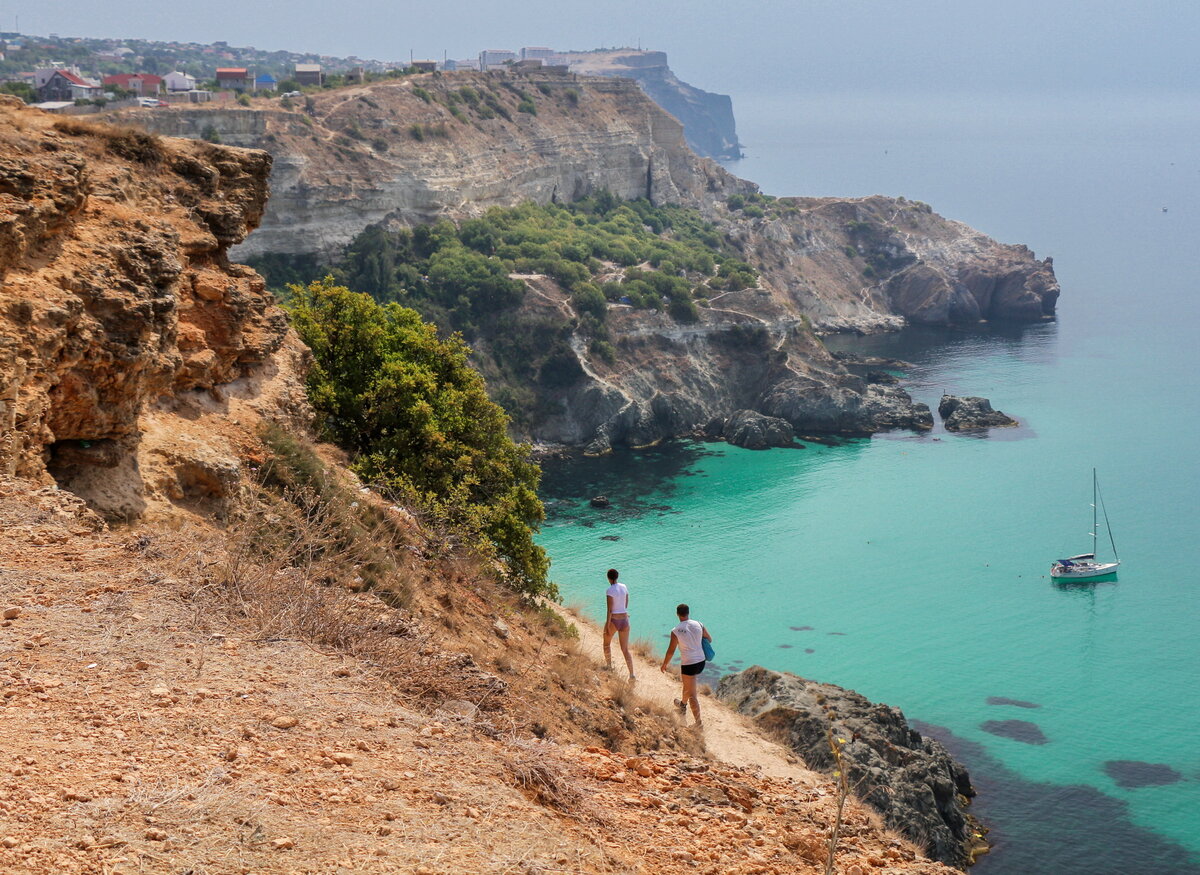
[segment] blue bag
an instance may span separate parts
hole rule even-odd
[[[706,661],[710,661],[714,659],[715,655],[715,652],[710,641],[706,638],[702,638],[702,647]]]

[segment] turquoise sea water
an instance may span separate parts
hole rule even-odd
[[[981,437],[895,433],[833,447],[753,452],[721,445],[682,445],[551,466],[543,488],[552,516],[541,536],[564,596],[603,616],[603,570],[615,565],[630,584],[634,635],[660,641],[680,600],[713,630],[723,671],[756,663],[839,684],[895,706],[955,744],[982,793],[976,810],[992,828],[996,849],[975,872],[1200,872],[1200,577],[1191,560],[1199,529],[1200,370],[1200,116],[1189,101],[1080,99],[1025,105],[1010,101],[941,104],[851,99],[788,101],[734,96],[747,157],[730,168],[776,194],[906,195],[1004,240],[1053,256],[1063,290],[1057,322],[1034,327],[972,331],[914,330],[876,338],[829,338],[830,347],[906,358],[908,391],[934,408],[941,393],[981,394],[1023,425]],[[1118,581],[1065,589],[1047,577],[1051,559],[1090,549],[1091,467],[1097,467],[1122,562]],[[1103,767],[1116,759],[1167,764],[1182,776],[1173,785],[1120,788]],[[1048,740],[1038,745],[990,734],[981,725],[1002,720],[1032,721]],[[589,508],[586,499],[602,492],[614,502],[608,511]],[[1040,706],[988,705],[988,697],[1006,697]]]

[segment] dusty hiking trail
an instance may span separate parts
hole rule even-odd
[[[671,701],[672,683],[639,659],[647,678],[639,698],[627,697],[589,656],[600,651],[597,629],[579,622],[583,656],[570,639],[556,638],[540,652],[541,627],[520,615],[507,615],[507,638],[494,634],[496,601],[488,598],[478,617],[458,611],[464,643],[473,627],[490,638],[481,648],[513,660],[541,652],[524,677],[532,686],[499,697],[504,708],[473,713],[464,701],[422,704],[397,692],[370,660],[306,641],[297,634],[263,634],[209,599],[216,583],[204,576],[220,561],[219,548],[207,540],[201,575],[176,578],[172,552],[187,531],[104,530],[62,491],[0,484],[0,717],[0,872],[123,875],[138,873],[405,873],[413,875],[456,873],[703,873],[707,875],[775,875],[820,872],[833,807],[832,787],[820,783],[705,697],[709,756],[678,750],[629,750],[635,721],[649,720],[653,701]],[[927,861],[852,804],[839,843],[839,871],[852,875],[951,875],[953,870]],[[612,738],[614,714],[628,730],[619,753],[601,743],[541,741],[513,727],[520,707],[576,715],[578,737]],[[402,618],[371,593],[332,593],[343,605],[398,624],[441,620],[420,606]],[[570,684],[557,674],[550,657],[569,660]],[[466,591],[446,585],[437,595],[464,602]],[[296,592],[300,600],[326,597],[329,587]],[[582,691],[594,710],[566,705]]]
[[[701,694],[701,711],[704,724],[702,732],[706,751],[715,759],[744,768],[759,770],[765,775],[794,781],[803,786],[823,786],[828,780],[806,768],[784,747],[766,738],[752,726],[747,718],[733,711],[712,696]],[[660,671],[660,660],[652,661],[633,651],[636,679],[631,685],[635,695],[673,713],[673,702],[681,696],[677,656],[668,674]],[[602,631],[596,623],[572,610],[561,609],[561,614],[575,624],[578,631],[581,651],[599,664],[603,666]],[[612,644],[613,676],[618,679],[625,678],[626,671],[618,642],[615,637]],[[685,722],[691,726],[690,711]],[[634,617],[635,630],[640,630]]]

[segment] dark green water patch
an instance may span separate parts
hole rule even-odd
[[[986,703],[991,706],[1010,706],[1028,709],[1036,709],[1042,706],[1036,703],[999,696],[992,696],[987,698]]]
[[[1176,783],[1183,779],[1183,775],[1168,765],[1138,761],[1121,760],[1104,762],[1104,770],[1119,786],[1127,789],[1151,786],[1161,786]]]
[[[1175,875],[1200,875],[1200,864],[1189,856],[1187,850],[1132,822],[1126,803],[1086,786],[1031,782],[1006,768],[980,745],[961,738],[944,728],[910,720],[915,729],[942,742],[957,760],[967,767],[978,794],[971,811],[990,831],[987,838],[993,849],[971,868],[971,875],[1130,875],[1134,873],[1171,873]]]
[[[989,720],[979,726],[982,730],[991,734],[1012,739],[1026,744],[1039,745],[1046,744],[1049,740],[1038,726],[1032,722],[1019,720]]]
[[[600,457],[572,456],[542,461],[541,495],[545,504],[548,525],[570,521],[584,525],[594,525],[598,522],[616,523],[653,514],[679,513],[671,505],[664,502],[678,491],[680,478],[704,475],[699,463],[702,459],[722,454],[715,446],[691,442],[670,442],[656,447],[637,450],[619,449]],[[606,496],[609,506],[598,508],[590,506],[590,500],[597,496]]]

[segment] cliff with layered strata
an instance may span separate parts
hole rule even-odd
[[[48,116],[6,100],[0,110],[0,473],[60,485],[81,495],[111,519],[136,519],[153,503],[207,506],[226,497],[237,479],[236,437],[217,441],[203,420],[244,406],[246,417],[301,411],[304,404],[298,373],[302,350],[256,272],[230,263],[226,252],[260,222],[266,204],[270,157],[262,152],[217,147],[194,141],[161,141],[135,129],[117,129]]]
[[[670,69],[666,52],[621,49],[563,53],[571,71],[584,75],[628,78],[635,80],[652,100],[681,122],[688,145],[699,155],[719,159],[741,158],[741,145],[738,140],[731,97],[706,91],[681,81]]]
[[[712,297],[696,325],[683,326],[658,313],[610,307],[609,320],[619,355],[615,366],[588,356],[586,338],[573,336],[579,380],[546,390],[524,438],[601,449],[617,444],[637,445],[687,433],[743,408],[786,419],[799,431],[865,434],[888,428],[928,428],[933,422],[925,405],[915,404],[900,387],[867,385],[829,356],[813,331],[882,331],[910,323],[971,324],[984,320],[1035,321],[1052,317],[1059,290],[1050,265],[1022,246],[1005,245],[904,198],[769,198],[687,147],[680,124],[630,80],[545,73],[462,73],[423,75],[318,93],[306,108],[201,108],[135,112],[125,117],[159,133],[195,137],[215,132],[223,141],[266,149],[273,155],[272,198],[258,230],[232,252],[238,257],[283,255],[316,263],[332,263],[359,232],[379,222],[406,225],[478,215],[491,206],[569,201],[605,188],[621,197],[687,205],[700,211],[761,275],[757,286]],[[569,332],[578,321],[566,294],[532,277],[525,307],[561,319]]]

